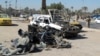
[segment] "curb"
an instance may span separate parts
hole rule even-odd
[[[83,30],[90,31],[100,32],[100,30],[99,29],[95,29],[89,28],[84,27]]]

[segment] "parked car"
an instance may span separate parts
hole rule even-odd
[[[6,14],[0,14],[0,25],[11,25],[12,23],[12,21],[10,17]]]
[[[95,21],[96,23],[100,23],[100,17],[99,17],[95,19]]]
[[[95,21],[95,19],[100,17],[100,15],[94,15],[90,17],[93,18]]]

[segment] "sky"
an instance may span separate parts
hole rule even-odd
[[[74,8],[74,10],[79,9],[80,9],[84,6],[87,6],[88,7],[88,11],[92,11],[97,8],[100,8],[100,0],[47,0],[46,4],[49,5],[52,3],[57,3],[61,2],[66,8],[71,8],[72,5]],[[17,0],[18,1],[17,4],[18,9],[22,9],[26,7],[33,8],[37,9],[37,10],[41,8],[41,4],[42,0]],[[14,9],[15,7],[15,2],[16,0],[7,0],[8,2],[8,4],[11,3],[11,5]],[[5,2],[6,0],[0,0],[0,5],[3,5],[1,6],[6,7],[5,4]]]

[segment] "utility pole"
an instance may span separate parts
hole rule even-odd
[[[7,5],[8,1],[5,1],[6,9],[5,13],[7,13]]]
[[[9,1],[9,15],[11,18],[11,1]]]
[[[17,0],[15,0],[15,16],[17,16]]]

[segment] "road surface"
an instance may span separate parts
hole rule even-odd
[[[89,31],[85,29],[83,29],[83,30],[79,35],[79,36],[72,39],[68,39],[69,42],[71,42],[72,46],[73,47],[68,49],[66,48],[61,49],[51,48],[52,49],[48,51],[44,50],[40,52],[30,53],[29,53],[22,55],[14,55],[17,56],[100,56],[100,32],[93,31],[89,30]],[[18,22],[15,21],[12,23],[16,25],[10,26],[0,26],[0,42],[8,43],[9,42],[3,42],[5,41],[9,41],[14,38],[19,37],[17,32],[18,30],[18,29],[22,28],[23,30],[27,30],[27,26],[29,23],[22,22],[16,21]],[[9,45],[11,44],[7,44]]]
[[[95,23],[93,20],[90,24],[90,28],[96,29],[100,29],[100,24],[99,23]],[[84,21],[80,21],[80,22],[84,28],[85,26],[86,28],[86,22]]]

